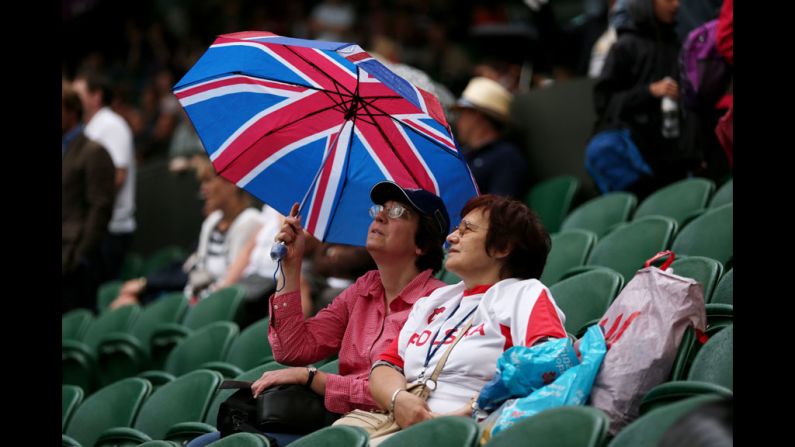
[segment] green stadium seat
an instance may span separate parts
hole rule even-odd
[[[721,263],[727,268],[733,253],[733,205],[732,203],[712,209],[690,222],[681,230],[672,243],[671,248],[677,255],[696,256],[703,256],[711,258]]]
[[[505,430],[498,433],[485,444],[486,447],[510,447],[524,445],[528,445],[528,440],[532,440],[531,445],[535,447],[601,447],[605,441],[609,424],[609,418],[600,410],[594,407],[580,406],[564,406],[546,410],[522,420]]]
[[[269,322],[268,318],[264,318],[243,330],[240,334],[233,342],[224,360],[217,362],[206,363],[203,367],[221,372],[226,377],[234,377],[258,365],[273,361],[273,354],[268,339],[268,326]]]
[[[705,302],[708,302],[723,272],[723,267],[720,262],[713,259],[701,256],[695,256],[681,257],[677,256],[675,260],[671,265],[674,274],[680,276],[694,279],[703,286],[703,294]]]
[[[713,197],[710,203],[709,208],[716,208],[733,202],[733,179],[730,179],[720,187]]]
[[[544,226],[549,233],[555,233],[559,231],[562,222],[568,213],[575,195],[579,187],[579,182],[575,177],[569,176],[558,176],[539,183],[532,187],[526,196],[525,201],[529,208],[533,210],[540,218]]]
[[[86,309],[75,309],[62,315],[62,339],[69,339],[77,341],[81,341],[94,319],[92,312]]]
[[[547,261],[540,279],[545,285],[549,286],[561,280],[564,274],[572,268],[583,265],[588,258],[597,240],[597,236],[592,232],[584,230],[571,229],[551,235],[551,248],[547,257]]]
[[[380,447],[396,447],[424,445],[438,447],[474,447],[479,445],[480,427],[473,419],[460,416],[442,416],[413,425],[396,433],[381,443]]]
[[[702,178],[689,178],[669,185],[656,191],[642,201],[635,212],[633,219],[636,219],[651,215],[662,215],[674,219],[681,228],[693,214],[706,208],[709,200],[715,190],[715,184],[710,180]]]
[[[733,269],[729,269],[720,279],[716,288],[711,297],[708,303],[721,304],[726,304],[733,305]]]
[[[79,406],[83,399],[84,395],[82,388],[71,385],[62,385],[62,432],[64,431],[72,415],[77,407]]]
[[[582,229],[591,231],[601,238],[618,224],[627,222],[637,204],[637,199],[633,194],[625,192],[613,192],[593,199],[581,205],[575,209],[566,217],[561,225],[561,231],[572,229]]]
[[[623,279],[619,273],[607,268],[599,268],[570,277],[557,283],[550,287],[551,296],[566,316],[565,327],[567,332],[577,335],[586,324],[602,317],[623,286]]]
[[[292,447],[366,447],[369,443],[369,438],[367,433],[362,429],[358,427],[338,425],[323,428],[307,435],[289,444]]]

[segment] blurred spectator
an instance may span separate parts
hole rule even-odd
[[[682,150],[679,137],[665,138],[662,133],[663,124],[661,104],[663,96],[679,101],[679,72],[678,59],[680,44],[674,30],[675,18],[680,0],[626,0],[626,7],[633,21],[618,28],[618,40],[611,48],[594,91],[594,102],[598,118],[596,131],[627,126],[630,130],[632,139],[643,157],[653,171],[653,176],[645,176],[630,186],[629,190],[642,197],[663,186],[686,176],[695,162]],[[681,106],[677,112],[681,124]]]
[[[313,38],[321,40],[341,42],[346,42],[350,40],[351,36],[351,31],[356,17],[354,9],[351,4],[344,0],[323,0],[313,8],[310,14],[310,28]]]
[[[729,90],[723,98],[718,102],[717,109],[722,110],[726,110],[719,122],[716,128],[716,133],[721,145],[727,156],[730,168],[733,168],[733,86],[730,82]],[[733,0],[724,0],[720,13],[717,32],[717,49],[727,62],[733,69]]]
[[[191,168],[191,159],[196,156],[201,156],[205,154],[201,140],[198,135],[184,110],[180,106],[178,116],[178,122],[172,136],[169,146],[168,154],[170,159],[169,168],[170,172],[181,172]]]
[[[503,134],[509,120],[509,109],[513,95],[495,81],[482,77],[475,77],[469,83],[455,107],[459,114],[456,123],[456,133],[458,140],[463,146],[464,155],[481,192],[485,194],[493,194],[516,198],[523,198],[526,191],[527,163],[518,147],[504,138]]]
[[[259,213],[250,206],[250,196],[243,190],[216,174],[208,159],[198,166],[197,175],[201,184],[201,192],[205,199],[205,207],[209,214],[202,223],[197,251],[183,264],[182,275],[176,272],[168,278],[159,278],[158,290],[152,291],[149,277],[136,279],[125,282],[118,298],[111,304],[112,308],[127,304],[146,303],[158,297],[153,292],[173,291],[175,287],[184,287],[184,293],[194,303],[205,297],[224,283],[224,279],[231,264],[241,253],[245,245],[256,233],[260,226]],[[180,283],[181,279],[187,280]]]
[[[109,225],[109,233],[102,243],[103,264],[102,269],[102,282],[118,278],[123,260],[130,248],[136,227],[135,213],[135,179],[136,167],[133,144],[132,133],[127,122],[109,107],[112,100],[111,85],[109,80],[95,72],[83,72],[76,77],[73,86],[81,98],[84,108],[85,132],[86,136],[100,143],[109,153],[116,168],[115,183],[116,196],[112,218]]]
[[[92,310],[96,307],[95,298],[100,279],[101,260],[100,243],[106,235],[113,209],[115,168],[109,155],[103,147],[86,137],[82,121],[83,107],[80,98],[68,83],[63,83],[62,94],[62,313],[80,307]]]
[[[594,44],[592,48],[588,71],[588,76],[592,78],[598,78],[601,72],[605,60],[610,49],[617,39],[616,27],[614,25],[612,20],[608,20],[608,27],[604,32],[597,40]],[[615,11],[616,0],[607,0],[609,12],[609,17],[613,18]]]

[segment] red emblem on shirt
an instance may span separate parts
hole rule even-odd
[[[429,325],[437,315],[443,313],[446,309],[445,307],[441,307],[433,310],[431,314],[429,315],[428,320],[427,319]]]

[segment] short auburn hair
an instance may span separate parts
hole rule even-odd
[[[490,254],[495,251],[508,250],[509,254],[500,272],[501,279],[512,277],[523,279],[534,278],[539,278],[543,271],[551,245],[551,240],[547,231],[536,214],[520,201],[490,194],[486,194],[470,199],[464,206],[461,212],[462,218],[474,210],[479,210],[488,216],[489,227],[486,237],[485,245],[486,253]]]

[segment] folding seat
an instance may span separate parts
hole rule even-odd
[[[180,291],[165,296],[145,306],[138,318],[128,332],[111,332],[101,337],[98,349],[100,370],[99,370],[101,383],[108,384],[125,377],[130,377],[145,369],[152,368],[150,361],[150,346],[149,341],[152,334],[157,326],[166,323],[176,323],[182,319],[188,307],[188,301]]]
[[[594,407],[584,406],[565,406],[548,409],[522,420],[491,438],[485,447],[510,447],[522,445],[531,445],[535,447],[601,447],[606,439],[610,419],[600,410]]]
[[[558,176],[546,180],[537,184],[530,189],[525,199],[525,203],[538,215],[547,231],[550,233],[555,233],[559,231],[562,222],[568,213],[576,193],[579,187],[579,180],[571,176]]]
[[[138,444],[155,439],[164,439],[166,433],[169,428],[180,422],[201,421],[205,418],[214,394],[222,379],[220,373],[208,370],[196,370],[162,386],[151,395],[142,406],[132,428],[126,427],[118,427],[107,429],[100,435],[97,446],[101,447],[120,445]]]
[[[681,228],[689,219],[706,208],[709,200],[715,190],[715,184],[710,180],[702,178],[690,178],[672,184],[655,191],[640,203],[634,214],[633,220],[650,215],[662,215],[674,219]]]
[[[69,339],[77,341],[81,341],[94,319],[92,312],[86,309],[75,309],[62,315],[62,339]]]
[[[677,256],[675,260],[671,265],[674,274],[693,279],[702,284],[704,293],[705,302],[708,302],[723,272],[723,267],[720,262],[713,259],[701,256]]]
[[[369,443],[369,436],[364,430],[358,427],[340,425],[327,427],[309,434],[289,444],[292,447],[366,447]],[[420,443],[415,445],[432,445],[428,444]]]
[[[586,325],[602,317],[623,286],[623,280],[620,274],[608,268],[600,268],[575,275],[559,282],[550,287],[550,294],[566,316],[565,326],[567,333],[578,334],[586,329]]]
[[[62,431],[65,429],[72,415],[77,407],[79,406],[83,399],[84,395],[82,388],[71,385],[62,385]]]
[[[219,321],[201,328],[179,342],[175,348],[169,353],[163,370],[150,370],[142,372],[137,376],[148,379],[156,388],[191,371],[204,368],[217,362],[225,357],[234,339],[238,336],[239,330],[236,323],[225,321]]]
[[[480,427],[473,419],[460,416],[442,416],[413,425],[396,433],[381,443],[381,447],[393,447],[416,446],[424,445],[438,447],[475,447],[479,445]]]
[[[719,400],[720,396],[710,395],[693,397],[652,410],[640,417],[617,433],[614,439],[609,443],[607,447],[656,447],[667,430],[684,415],[704,404]]]
[[[659,252],[668,248],[676,231],[676,222],[669,218],[661,216],[648,216],[620,226],[602,238],[596,245],[592,251],[587,262],[586,267],[590,268],[594,265],[608,267],[621,274],[626,283],[630,281],[636,272],[644,266],[645,262]]]
[[[218,389],[215,394],[203,421],[195,421],[178,423],[169,428],[165,436],[165,439],[178,442],[181,446],[186,442],[204,434],[216,431],[216,424],[218,411],[220,404],[230,397],[237,389]],[[255,381],[261,377],[264,372],[277,370],[286,367],[276,362],[269,362],[251,369],[234,378],[235,380],[248,381]]]
[[[627,192],[613,192],[595,198],[581,205],[575,209],[566,217],[561,225],[560,231],[572,229],[582,229],[591,231],[601,238],[618,224],[627,222],[637,204],[637,199],[635,195]]]
[[[728,268],[733,254],[733,204],[729,203],[720,207],[712,209],[687,224],[677,235],[672,244],[671,248],[677,255],[696,256],[704,256],[714,259]]]
[[[729,179],[728,181],[721,186],[715,194],[710,202],[709,208],[716,208],[733,202],[733,179]]]
[[[107,333],[128,331],[137,318],[140,312],[140,307],[136,305],[119,307],[118,309],[101,314],[88,328],[82,341],[67,339],[62,340],[62,383],[80,386],[88,394],[98,386],[97,348],[102,337]]]
[[[168,354],[180,340],[184,338],[192,332],[211,323],[219,321],[236,321],[239,317],[240,308],[245,296],[245,290],[239,286],[230,286],[213,292],[207,297],[201,300],[194,306],[188,309],[184,318],[179,324],[175,322],[158,324],[153,330],[150,339],[150,351],[153,368],[162,368]]]
[[[268,327],[269,321],[267,317],[245,328],[233,341],[224,360],[205,364],[205,368],[212,369],[220,372],[226,377],[235,377],[254,367],[268,362],[273,361],[273,354],[268,339]]]
[[[85,399],[75,411],[64,431],[61,442],[65,446],[94,446],[101,433],[110,428],[117,427],[131,427],[142,405],[150,394],[152,388],[149,382],[140,378],[128,378],[100,389]]]
[[[570,229],[551,235],[551,248],[547,257],[547,261],[540,279],[545,285],[550,286],[558,282],[567,271],[575,267],[583,265],[587,259],[596,242],[597,238],[593,232],[585,230]]]

